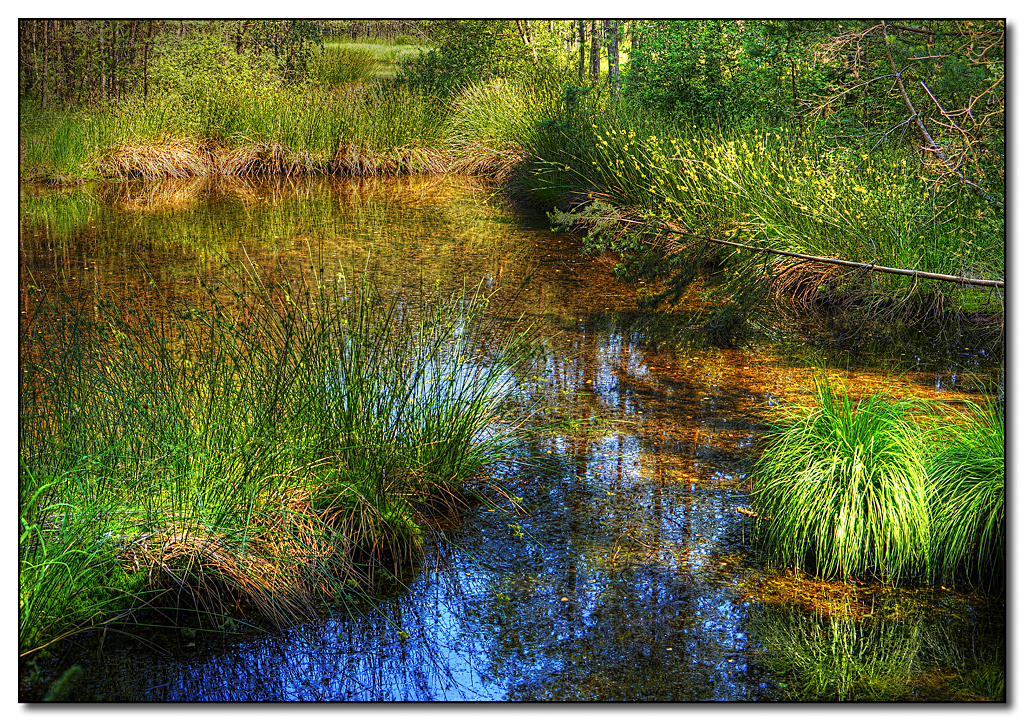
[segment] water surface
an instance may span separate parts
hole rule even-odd
[[[20,247],[20,311],[29,318],[36,291],[59,280],[107,290],[140,305],[197,297],[201,281],[240,264],[269,279],[276,274],[319,273],[333,283],[368,274],[381,286],[456,288],[479,283],[509,301],[549,339],[551,355],[533,381],[542,420],[570,420],[521,451],[545,461],[494,469],[510,495],[497,511],[478,504],[429,540],[424,558],[400,583],[381,589],[376,605],[337,609],[322,620],[276,632],[246,631],[240,618],[236,633],[155,632],[138,641],[110,632],[84,635],[51,662],[56,672],[74,662],[87,667],[83,696],[111,700],[540,700],[766,700],[787,698],[786,679],[772,676],[763,660],[780,634],[816,622],[814,612],[871,603],[896,625],[886,629],[894,640],[908,628],[938,674],[953,663],[941,660],[1003,639],[1002,614],[982,598],[947,592],[815,584],[763,568],[751,543],[747,476],[773,405],[808,398],[815,368],[848,385],[855,396],[885,387],[897,395],[978,397],[978,387],[1000,374],[984,346],[938,344],[926,337],[880,348],[867,337],[854,337],[841,348],[779,333],[734,348],[720,349],[679,331],[694,320],[686,305],[673,314],[638,311],[637,288],[615,281],[608,264],[581,257],[576,240],[497,207],[490,190],[469,179],[400,178],[347,182],[319,179],[258,181],[210,180],[100,186],[62,193],[23,189]]]

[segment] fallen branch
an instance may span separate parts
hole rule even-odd
[[[658,230],[677,235],[684,235],[706,241],[761,253],[780,255],[810,261],[863,269],[868,271],[902,275],[925,279],[930,279],[969,285],[1004,288],[1004,280],[976,279],[958,276],[882,266],[873,264],[804,254],[764,247],[752,246],[685,231],[662,227]],[[638,223],[640,222],[619,218],[619,222]]]

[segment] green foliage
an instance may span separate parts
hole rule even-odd
[[[543,120],[551,115],[555,102],[550,94],[525,83],[494,78],[469,85],[452,99],[450,116],[446,125],[446,147],[453,156],[455,169],[473,172],[488,172],[494,175],[508,170],[521,161],[523,149],[535,144]]]
[[[525,43],[515,20],[442,20],[433,22],[431,35],[436,45],[413,62],[404,65],[398,77],[399,82],[426,88],[446,96],[452,95],[472,84],[496,78],[531,83],[550,83],[553,74],[558,79],[569,70],[561,58],[556,39],[538,24],[533,27],[534,41],[530,44]],[[534,63],[534,52],[538,59]]]
[[[824,379],[815,378],[815,408],[794,407],[781,409],[775,430],[766,437],[766,445],[754,469],[753,495],[759,514],[757,528],[767,554],[776,563],[806,567],[826,576],[876,574],[888,579],[953,582],[960,577],[990,588],[1005,587],[1004,429],[1001,410],[994,400],[983,406],[966,401],[962,410],[940,405],[891,400],[883,394],[866,397],[854,405],[846,394],[838,395]]]
[[[83,675],[83,669],[78,665],[73,665],[64,672],[59,679],[55,681],[43,699],[44,702],[62,702],[71,700],[78,682]]]
[[[781,411],[784,420],[767,438],[767,447],[756,463],[752,493],[758,513],[757,529],[767,555],[778,564],[811,567],[824,576],[878,575],[886,579],[927,578],[932,570],[931,546],[930,497],[919,431],[908,416],[915,404],[907,401],[892,401],[881,395],[870,396],[854,404],[845,391],[838,395],[825,378],[815,378],[815,408],[794,408]]]
[[[506,455],[519,432],[514,424],[494,425],[508,413],[516,375],[537,360],[526,330],[493,325],[482,317],[489,298],[472,291],[449,296],[408,290],[385,297],[367,285],[347,286],[344,273],[310,279],[264,281],[243,271],[233,280],[207,284],[208,304],[145,310],[126,299],[100,296],[89,301],[53,293],[42,299],[31,323],[35,333],[23,339],[21,413],[20,649],[24,652],[151,604],[216,612],[224,595],[245,594],[269,618],[280,622],[307,612],[311,588],[328,595],[343,592],[359,561],[410,560],[422,540],[420,505],[472,492],[475,475]],[[177,586],[176,594],[158,595],[160,590]]]
[[[154,40],[152,67],[149,71],[151,91],[156,94],[167,93],[181,98],[187,107],[182,110],[191,111],[201,103],[200,99],[207,90],[216,86],[263,87],[276,84],[283,66],[271,53],[237,52],[223,42],[223,38],[206,33],[195,33],[181,36],[163,35]]]
[[[704,126],[730,125],[754,119],[773,123],[798,114],[801,99],[820,89],[825,72],[812,63],[813,42],[821,37],[815,23],[800,21],[781,21],[664,20],[638,22],[623,93],[624,99],[637,109]]]
[[[19,561],[19,649],[23,651],[41,646],[55,639],[112,619],[141,600],[139,579],[117,576],[117,539],[123,530],[124,520],[105,492],[109,479],[95,473],[103,464],[99,458],[85,458],[82,463],[94,471],[88,476],[79,478],[68,472],[49,473],[41,467],[35,472],[23,462],[19,479],[20,510]]]
[[[961,409],[951,410],[952,422],[941,426],[932,440],[933,450],[929,464],[929,474],[937,501],[934,517],[933,554],[937,560],[937,577],[949,581],[961,573],[988,587],[1005,588],[1006,543],[1004,422],[1002,409],[996,401],[990,401],[982,406],[969,402]]]
[[[263,54],[272,55],[280,65],[282,76],[286,82],[293,83],[304,79],[310,59],[322,45],[323,41],[320,24],[314,21],[294,20],[264,20],[252,21],[252,27],[247,30],[246,37],[258,55]]]
[[[580,117],[567,111],[545,125],[530,154],[537,158],[523,181],[542,199],[578,209],[582,198],[599,199],[619,209],[620,214],[648,222],[594,235],[587,244],[590,251],[620,253],[619,275],[627,280],[660,278],[668,285],[666,298],[676,298],[697,276],[696,265],[716,267],[723,252],[700,236],[805,254],[968,277],[1001,278],[1003,274],[1003,214],[963,187],[948,187],[937,194],[927,179],[920,159],[891,149],[869,153],[836,146],[823,137],[808,132],[801,141],[782,128],[741,129],[719,132],[642,119],[628,111],[612,108]],[[864,303],[868,310],[885,306],[888,312],[916,314],[965,303],[967,294],[952,286],[916,282],[912,277],[875,275],[870,285],[822,271],[803,280],[779,281],[778,293],[808,298],[808,305]],[[750,252],[732,256],[729,265],[745,290],[776,283],[775,276],[784,277],[792,262],[776,256],[759,257]],[[684,234],[664,235],[657,227],[683,230]],[[728,292],[733,295],[741,286],[728,285]]]

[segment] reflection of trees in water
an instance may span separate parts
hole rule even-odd
[[[747,633],[749,608],[739,601],[735,569],[720,553],[737,546],[736,479],[761,420],[756,406],[771,393],[793,392],[792,369],[743,370],[755,351],[694,350],[680,354],[656,332],[632,324],[633,297],[556,236],[511,225],[464,186],[421,177],[348,180],[284,178],[262,181],[223,178],[105,187],[99,200],[88,195],[34,196],[24,204],[21,262],[42,276],[70,276],[89,266],[97,282],[121,294],[150,292],[138,264],[146,265],[165,294],[194,292],[195,277],[217,272],[223,256],[252,259],[266,281],[281,280],[283,272],[307,272],[310,248],[335,264],[374,271],[385,288],[410,279],[456,285],[488,275],[511,286],[535,269],[534,283],[520,296],[520,306],[546,326],[564,330],[545,372],[553,391],[575,392],[574,417],[599,419],[580,433],[533,438],[530,452],[557,459],[551,471],[524,470],[517,487],[528,517],[472,511],[429,573],[413,580],[414,592],[390,598],[375,612],[292,629],[285,634],[213,641],[223,650],[197,652],[184,646],[169,665],[122,655],[112,668],[87,675],[122,685],[121,698],[232,699],[567,698],[755,699],[770,696],[752,659],[754,641]],[[518,540],[508,524],[518,523],[525,535]]]
[[[276,178],[265,180],[219,176],[211,178],[171,179],[154,183],[96,184],[70,192],[37,192],[31,188],[22,194],[20,265],[38,288],[57,284],[81,287],[88,297],[96,290],[142,299],[151,306],[162,296],[193,302],[204,300],[196,281],[222,274],[225,261],[254,270],[270,282],[280,266],[309,274],[311,264],[331,282],[338,271],[371,271],[384,286],[442,283],[446,291],[488,278],[492,289],[499,280],[525,275],[530,249],[498,212],[475,203],[469,180],[418,176],[341,181],[329,178]],[[22,307],[28,314],[33,304],[29,283],[21,283]]]

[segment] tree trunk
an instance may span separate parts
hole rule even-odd
[[[153,19],[148,19],[148,32],[144,47],[143,69],[144,91],[144,100],[148,99],[148,76],[149,54],[150,46],[152,41],[153,27]]]
[[[592,84],[597,85],[600,81],[600,74],[601,34],[597,20],[592,20],[591,23],[590,71]]]
[[[586,68],[586,31],[585,20],[579,19],[578,22],[579,57],[578,71],[580,86],[584,83]]]
[[[99,39],[99,57],[98,59],[101,70],[100,77],[100,99],[106,99],[106,82],[107,78],[106,71],[106,63],[104,41],[104,23],[101,22],[98,29]]]
[[[608,43],[607,47],[608,65],[608,81],[614,97],[618,97],[620,93],[619,58],[618,35],[619,26],[617,20],[604,20],[604,28]]]
[[[530,27],[529,20],[517,20],[516,22],[522,39],[524,43],[532,52],[532,62],[535,67],[539,64],[539,59],[535,47],[533,43],[532,32]]]

